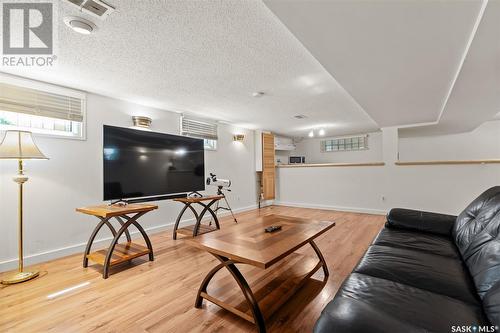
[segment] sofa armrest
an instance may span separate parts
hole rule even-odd
[[[457,217],[457,216],[422,211],[399,208],[394,208],[388,213],[387,218],[386,226],[390,228],[395,228],[416,230],[426,232],[448,236],[451,236],[451,231]]]

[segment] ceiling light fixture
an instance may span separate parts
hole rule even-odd
[[[65,24],[72,29],[72,30],[81,34],[89,35],[90,34],[97,29],[96,25],[90,21],[87,20],[79,17],[68,16],[70,17],[65,17],[64,20]]]
[[[311,130],[308,135],[311,139],[312,138],[314,137],[314,133],[313,130]]]
[[[318,136],[324,136],[325,134],[325,130],[324,129],[320,129],[318,134],[320,135]]]

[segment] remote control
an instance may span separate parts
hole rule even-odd
[[[265,232],[271,233],[272,232],[279,230],[283,229],[282,228],[281,226],[271,226],[266,228],[265,227]]]

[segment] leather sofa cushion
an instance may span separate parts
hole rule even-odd
[[[474,280],[478,294],[482,298],[490,289],[494,285],[500,281],[500,211],[485,227],[481,232],[476,235],[467,248],[465,260],[467,266]]]
[[[467,303],[442,295],[389,280],[357,273],[353,273],[344,283],[334,300],[325,308],[315,327],[314,332],[350,332],[355,333],[360,332],[450,332],[452,325],[488,325],[488,320],[485,316],[480,306]]]
[[[446,236],[450,236],[453,227],[456,221],[456,216],[424,211],[400,208],[395,208],[388,212],[386,226],[388,227],[399,228],[432,233],[439,234]]]
[[[474,287],[466,268],[459,259],[426,253],[422,251],[393,247],[377,245],[372,245],[354,271],[360,273],[389,280],[422,289],[452,297],[470,303],[478,304],[479,300]]]
[[[500,327],[500,282],[497,282],[485,295],[483,301],[484,310],[492,324]]]
[[[451,238],[437,235],[436,234],[412,231],[408,230],[391,228],[383,228],[372,244],[397,247],[421,251],[453,258],[460,258],[460,254],[458,251]]]
[[[468,257],[468,250],[469,246],[473,240],[486,226],[491,220],[500,210],[500,185],[489,189],[481,194],[480,196],[470,203],[464,211],[460,213],[453,228],[452,232],[455,242],[465,259]]]
[[[479,295],[482,299],[490,288],[500,280],[500,185],[489,189],[483,193],[468,206],[458,217],[452,232],[455,242],[474,280]]]
[[[388,313],[383,310],[360,300],[343,297],[335,297],[323,310],[313,330],[314,333],[367,333],[410,332],[418,332],[427,333],[430,332],[398,319],[397,315]]]

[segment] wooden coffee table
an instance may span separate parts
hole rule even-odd
[[[256,221],[231,225],[223,229],[186,240],[191,245],[207,251],[221,262],[209,272],[201,283],[196,298],[195,307],[201,309],[203,298],[257,325],[259,332],[266,332],[265,320],[291,297],[319,268],[323,268],[325,281],[329,274],[326,263],[319,249],[313,240],[320,235],[333,227],[336,222],[326,221],[320,221],[276,215],[269,215],[257,219]],[[226,285],[216,286],[216,290],[211,295],[207,291],[207,287],[214,276],[221,268],[226,268],[237,283],[246,300],[235,305],[229,302],[238,297],[234,293],[234,289]],[[307,244],[311,246],[316,254],[317,258],[294,252]],[[248,264],[258,268],[248,271],[245,278],[235,264]],[[272,225],[282,225],[282,230],[267,234],[264,229]],[[246,279],[256,282],[250,286]]]

